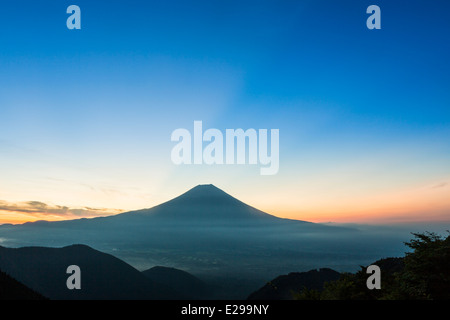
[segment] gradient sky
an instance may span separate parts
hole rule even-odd
[[[61,1],[18,1],[2,1],[0,12],[0,223],[89,217],[151,207],[179,195],[197,184],[211,183],[249,204],[274,215],[317,222],[364,222],[385,223],[415,221],[450,221],[450,41],[450,1],[232,1]],[[170,159],[172,131],[178,128],[193,130],[193,120],[202,120],[204,128],[280,129],[280,170],[276,176],[260,176],[259,165],[174,165]],[[71,3],[81,7],[81,30],[68,30],[66,9]],[[381,7],[381,30],[368,30],[366,9],[372,3]]]

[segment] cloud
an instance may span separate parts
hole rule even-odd
[[[51,205],[38,201],[32,201],[13,203],[2,200],[0,200],[0,211],[20,214],[20,213],[38,217],[47,216],[66,218],[96,217],[117,214],[123,211],[123,210],[118,209],[85,207],[77,208],[71,208],[67,206]]]
[[[431,187],[433,189],[441,188],[447,186],[448,183],[446,182],[441,182],[443,183],[439,183]]]

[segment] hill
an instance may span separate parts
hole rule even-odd
[[[51,299],[84,299],[95,300],[106,299],[110,300],[117,299],[178,299],[183,297],[166,287],[153,281],[146,277],[140,272],[116,257],[101,252],[84,245],[73,245],[61,248],[30,247],[18,248],[10,248],[0,247],[0,268],[25,285]],[[71,275],[66,273],[67,267],[71,265],[78,265],[81,270],[81,290],[69,290],[66,285],[66,280]]]
[[[247,265],[246,259],[251,256],[267,256],[267,250],[277,249],[276,257],[278,261],[283,247],[297,248],[296,252],[306,250],[316,253],[318,248],[313,242],[323,247],[319,236],[309,237],[313,234],[323,235],[325,240],[337,236],[346,241],[342,235],[350,233],[359,233],[355,229],[281,218],[266,213],[244,203],[212,185],[200,185],[171,200],[151,208],[128,212],[112,216],[61,221],[43,221],[14,225],[0,226],[0,235],[4,244],[10,247],[37,246],[56,247],[66,246],[76,243],[82,243],[119,257],[128,261],[131,255],[136,257],[136,251],[150,253],[152,259],[166,251],[165,258],[185,260],[183,256],[171,254],[180,251],[191,258],[193,252],[208,255],[201,261],[214,262],[216,268],[220,264],[232,253],[237,259],[236,263],[243,262]],[[170,260],[172,266],[180,265],[182,269],[193,266],[183,266],[185,262]],[[147,267],[168,264],[163,260],[150,262]],[[293,257],[292,249],[287,249],[287,255]],[[146,265],[139,268],[146,269]],[[243,269],[235,264],[238,269]]]
[[[43,300],[47,298],[38,293],[32,290],[0,270],[0,300]]]
[[[332,278],[324,281],[313,271],[305,273],[291,273],[286,276],[280,276],[271,281],[261,288],[250,295],[249,299],[286,299],[307,300],[448,300],[450,296],[450,271],[448,267],[450,262],[450,236],[444,237],[432,232],[411,233],[416,237],[405,244],[414,251],[406,252],[405,257],[393,257],[380,259],[370,264],[378,266],[380,270],[380,288],[371,290],[367,286],[367,280],[369,276],[366,271],[368,266],[363,267],[356,273],[343,272],[334,274]]]
[[[174,291],[179,292],[183,296],[187,297],[190,299],[203,299],[207,298],[207,295],[210,290],[205,282],[194,276],[185,271],[174,268],[165,267],[161,266],[156,266],[149,269],[141,272],[148,278],[155,282],[163,285],[170,288]]]
[[[145,270],[156,265],[169,265],[182,270],[193,270],[192,274],[230,294],[229,298],[245,298],[269,279],[292,270],[307,271],[324,265],[335,270],[350,269],[371,261],[381,253],[395,256],[404,247],[396,232],[394,242],[388,236],[381,239],[378,232],[373,234],[351,227],[335,226],[298,220],[279,218],[246,204],[213,185],[199,185],[171,200],[151,208],[128,212],[106,217],[49,222],[44,221],[15,225],[0,226],[0,236],[3,245],[10,247],[27,247],[31,246],[60,247],[81,243],[118,257],[139,270]]]
[[[340,273],[328,268],[323,268],[316,270],[311,270],[307,272],[293,272],[286,275],[282,275],[269,282],[258,290],[249,295],[248,300],[294,300],[294,295],[299,292],[303,291],[305,289],[322,291],[325,282],[334,281],[340,278]]]

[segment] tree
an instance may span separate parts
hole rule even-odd
[[[450,236],[444,239],[443,237],[431,232],[412,233],[415,238],[405,243],[413,251],[405,253],[405,258],[390,258],[378,260],[372,264],[379,266],[382,274],[381,281],[381,290],[369,290],[366,285],[367,275],[363,266],[357,273],[343,273],[338,280],[326,283],[322,292],[315,292],[306,289],[295,295],[295,299],[310,300],[415,300],[431,299],[435,300],[450,299]]]
[[[408,299],[450,299],[450,235],[445,239],[434,233],[427,232],[422,234],[412,233],[416,238],[405,244],[415,251],[406,253],[404,260],[406,266],[398,279],[401,294]]]

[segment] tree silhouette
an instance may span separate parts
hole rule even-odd
[[[399,275],[398,280],[401,293],[408,299],[450,299],[450,235],[445,239],[434,233],[427,232],[422,234],[413,233],[416,238],[405,244],[415,251],[407,253],[404,259],[405,265],[403,272]]]
[[[324,288],[321,292],[305,289],[295,294],[294,298],[301,300],[423,300],[438,300],[450,298],[450,235],[446,238],[431,232],[412,233],[415,238],[405,243],[413,251],[405,253],[405,257],[382,259],[372,263],[380,267],[382,275],[381,290],[369,290],[366,285],[367,275],[363,266],[356,274],[343,273],[338,280],[325,283]]]

